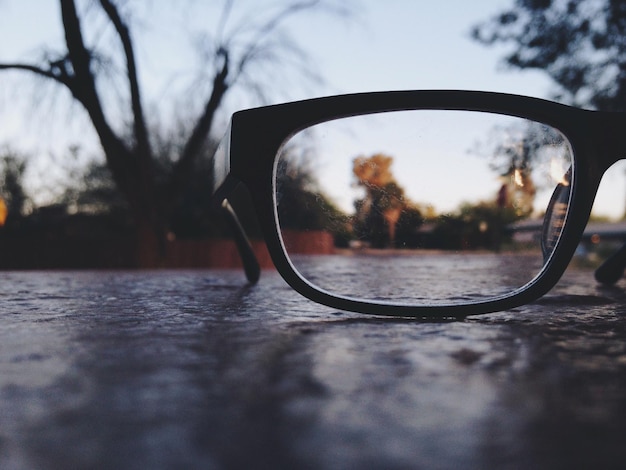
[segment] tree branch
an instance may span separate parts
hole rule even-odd
[[[61,73],[54,73],[52,66],[49,70],[47,70],[35,65],[22,63],[0,63],[0,70],[18,70],[31,72],[42,77],[54,80],[66,86],[71,92],[72,84],[71,78]]]
[[[82,36],[80,20],[77,13],[74,0],[60,0],[65,39],[68,52],[67,58],[72,66],[71,76],[72,84],[70,88],[74,97],[82,104],[88,113],[98,135],[114,179],[123,193],[130,196],[132,192],[132,186],[136,180],[137,167],[127,160],[132,160],[133,156],[122,140],[115,133],[107,121],[96,88],[94,75],[91,69],[92,55],[86,47]]]
[[[64,30],[65,34],[65,40],[68,51],[67,57],[72,64],[73,76],[76,82],[76,86],[72,90],[74,95],[86,108],[90,113],[100,111],[101,113],[101,106],[95,88],[95,80],[91,68],[91,55],[85,46],[82,35],[80,21],[78,17],[75,5],[73,0],[60,0]]]
[[[113,24],[121,42],[123,47],[126,60],[128,81],[130,90],[132,111],[133,113],[135,137],[139,152],[146,159],[150,161],[152,154],[150,147],[147,128],[140,93],[137,71],[137,67],[131,37],[127,26],[122,19],[116,6],[109,0],[99,0],[102,7]]]
[[[259,50],[264,48],[263,42],[265,38],[272,35],[288,18],[306,10],[312,9],[319,6],[321,0],[299,0],[289,4],[259,26],[238,59],[234,61],[235,68],[231,67],[231,58],[229,52],[232,52],[227,40],[222,42],[216,53],[216,57],[223,61],[213,79],[213,85],[211,94],[206,103],[202,114],[198,120],[178,160],[174,166],[170,178],[170,190],[174,200],[178,197],[187,178],[192,170],[194,161],[199,154],[211,130],[215,114],[228,90],[254,59]],[[232,2],[226,2],[218,29],[218,39],[221,37],[232,6]]]
[[[135,191],[141,200],[141,211],[155,224],[159,216],[156,206],[154,179],[154,163],[142,104],[137,72],[137,66],[129,30],[127,26],[121,17],[117,8],[111,0],[100,0],[101,5],[115,29],[122,44],[126,61],[128,82],[130,91],[132,112],[135,150],[132,155],[137,165],[134,184],[139,184],[139,192]]]
[[[204,110],[197,122],[179,158],[173,168],[170,180],[170,186],[174,200],[178,196],[186,178],[192,170],[194,160],[200,152],[205,141],[211,130],[215,114],[221,103],[223,98],[229,87],[228,79],[229,71],[229,55],[226,49],[221,49],[216,53],[223,58],[223,64],[220,70],[216,74],[213,80],[213,86],[211,94],[205,105]]]
[[[234,75],[233,82],[242,74],[247,67],[248,63],[252,61],[257,53],[263,48],[263,42],[265,38],[269,36],[280,27],[281,23],[285,22],[288,18],[306,10],[312,9],[320,5],[320,0],[302,0],[288,5],[273,16],[265,23],[259,27],[254,37],[249,42],[237,63],[236,71]]]

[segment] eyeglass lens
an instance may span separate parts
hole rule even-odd
[[[572,148],[563,134],[553,127],[525,119],[486,112],[419,110],[357,116],[325,122],[296,133],[283,147],[276,160],[274,188],[277,221],[287,255],[296,271],[312,285],[332,293],[355,298],[417,305],[463,303],[488,299],[512,292],[533,280],[541,271],[558,242],[569,204],[573,156]]]

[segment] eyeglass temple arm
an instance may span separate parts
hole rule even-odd
[[[595,278],[599,283],[610,285],[615,283],[623,276],[626,265],[626,242],[620,249],[603,262],[601,266],[596,269],[595,274]]]
[[[237,247],[240,258],[242,262],[245,273],[248,280],[251,284],[255,284],[259,279],[261,270],[260,265],[252,248],[250,241],[245,232],[234,210],[226,198],[221,203],[222,211],[233,233],[233,237]]]
[[[626,267],[626,243],[624,243],[621,248],[604,261],[602,265],[597,268],[595,272],[595,278],[598,282],[606,285],[610,285],[614,284],[624,275],[624,271]],[[565,203],[569,195],[569,184],[565,185],[560,183],[556,187],[547,211],[551,213],[557,206],[559,202]],[[571,177],[571,167],[563,178],[568,182]],[[552,247],[548,240],[545,240],[549,244],[549,251],[551,251]],[[550,216],[545,220],[551,220]],[[542,245],[543,247],[544,239],[542,239]],[[544,237],[547,233],[544,231]]]

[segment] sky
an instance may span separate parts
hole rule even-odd
[[[548,77],[540,72],[509,70],[501,63],[508,46],[486,47],[470,39],[471,27],[505,9],[514,0],[483,0],[471,2],[464,0],[362,0],[348,4],[354,8],[353,14],[345,18],[324,14],[307,15],[290,21],[289,35],[307,55],[308,61],[324,82],[315,84],[283,77],[281,70],[263,70],[278,90],[269,96],[268,103],[334,94],[369,91],[408,89],[468,89],[504,92],[548,98],[553,87]],[[62,149],[77,141],[91,152],[97,152],[94,134],[76,106],[67,108],[65,97],[62,93],[52,100],[46,98],[46,88],[35,101],[22,99],[34,88],[26,75],[0,75],[0,148],[8,144],[21,146],[37,156],[30,175],[31,186],[51,186],[53,182],[62,180]],[[219,13],[212,7],[216,2],[189,0],[190,9],[175,9],[169,0],[145,0],[136,12],[138,29],[137,52],[140,57],[141,77],[152,107],[167,103],[197,76],[198,67],[189,39],[208,24],[213,32]],[[52,48],[62,37],[57,3],[49,0],[0,0],[0,28],[3,38],[0,48],[0,62],[37,56],[41,43]],[[617,217],[623,215],[626,196],[625,166],[621,164],[608,173],[598,198],[597,212]],[[260,6],[274,4],[269,0],[240,0],[229,24],[234,27],[243,15],[260,13]],[[257,103],[242,93],[233,93],[227,102],[228,113]],[[161,119],[166,120],[172,108],[158,107]]]

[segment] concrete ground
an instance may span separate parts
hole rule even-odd
[[[467,468],[624,468],[626,449],[626,281],[611,289],[598,288],[589,272],[569,272],[553,293],[534,304],[509,311],[447,323],[386,320],[339,312],[312,303],[289,289],[274,271],[265,272],[258,286],[246,287],[241,273],[224,271],[102,272],[0,272],[0,469],[316,468],[339,469]]]

